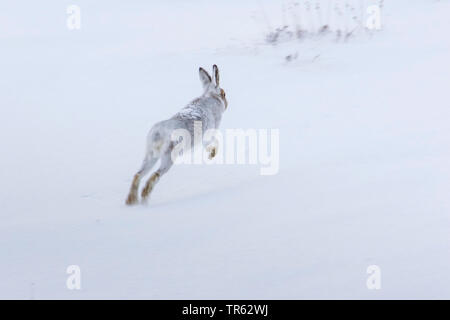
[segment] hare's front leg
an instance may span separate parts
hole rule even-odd
[[[171,168],[173,164],[172,157],[172,149],[170,148],[169,150],[165,152],[161,158],[161,163],[160,168],[151,175],[142,191],[141,195],[143,203],[144,202],[146,202],[149,195],[153,189],[156,183],[158,182],[162,175],[163,175]]]
[[[137,193],[139,186],[140,181],[142,177],[146,175],[148,172],[153,166],[157,160],[157,158],[154,158],[151,154],[147,154],[147,155],[144,160],[140,170],[135,174],[126,202],[127,205],[132,205],[137,203],[138,199]]]
[[[208,153],[208,159],[211,160],[216,156],[217,152],[217,146],[208,146],[206,149]]]
[[[210,142],[205,144],[205,148],[208,154],[208,159],[211,160],[217,155],[218,145],[218,140],[216,139],[212,139]]]

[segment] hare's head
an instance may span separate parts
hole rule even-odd
[[[204,95],[210,95],[217,98],[223,102],[226,110],[228,105],[227,98],[226,100],[225,92],[219,85],[219,71],[217,65],[213,65],[214,83],[211,77],[204,69],[200,67],[199,70],[200,80],[203,86],[204,91]]]

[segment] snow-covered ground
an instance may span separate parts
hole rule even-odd
[[[150,298],[228,299],[379,298],[450,298],[450,105],[449,100],[450,1],[416,0],[384,0],[381,31],[343,41],[317,37],[300,42],[291,41],[274,46],[263,44],[265,29],[263,10],[274,25],[282,18],[280,2],[242,0],[224,1],[54,1],[4,1],[0,3],[0,171],[0,298],[39,299]],[[223,117],[222,128],[280,129],[280,171],[274,176],[261,176],[257,165],[175,165],[156,187],[148,206],[127,207],[124,203],[133,175],[142,161],[146,133],[154,122],[170,117],[201,91],[197,70],[200,65],[209,70],[214,62],[220,66],[222,87],[226,90],[230,106]],[[66,8],[73,3],[81,8],[81,30],[68,30]],[[77,264],[81,270],[81,290],[68,290],[66,267]],[[369,265],[378,265],[381,271],[381,290],[369,290],[366,285]],[[288,63],[284,57],[297,52],[297,58]]]

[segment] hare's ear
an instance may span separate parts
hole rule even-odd
[[[208,87],[212,80],[210,76],[204,69],[200,67],[199,70],[199,72],[200,80],[204,89],[206,89]]]
[[[215,83],[216,87],[219,87],[219,71],[217,65],[214,64],[213,67],[213,72],[215,79]]]

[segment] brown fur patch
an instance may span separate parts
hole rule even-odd
[[[142,191],[141,195],[143,199],[147,198],[148,196],[151,192],[154,186],[157,182],[158,181],[160,176],[159,173],[156,172],[152,174],[152,175],[148,180],[143,190]]]
[[[134,177],[130,190],[130,192],[126,200],[126,204],[128,205],[132,205],[136,203],[137,203],[138,199],[137,196],[137,192],[139,185],[139,181],[140,177],[138,173]]]

